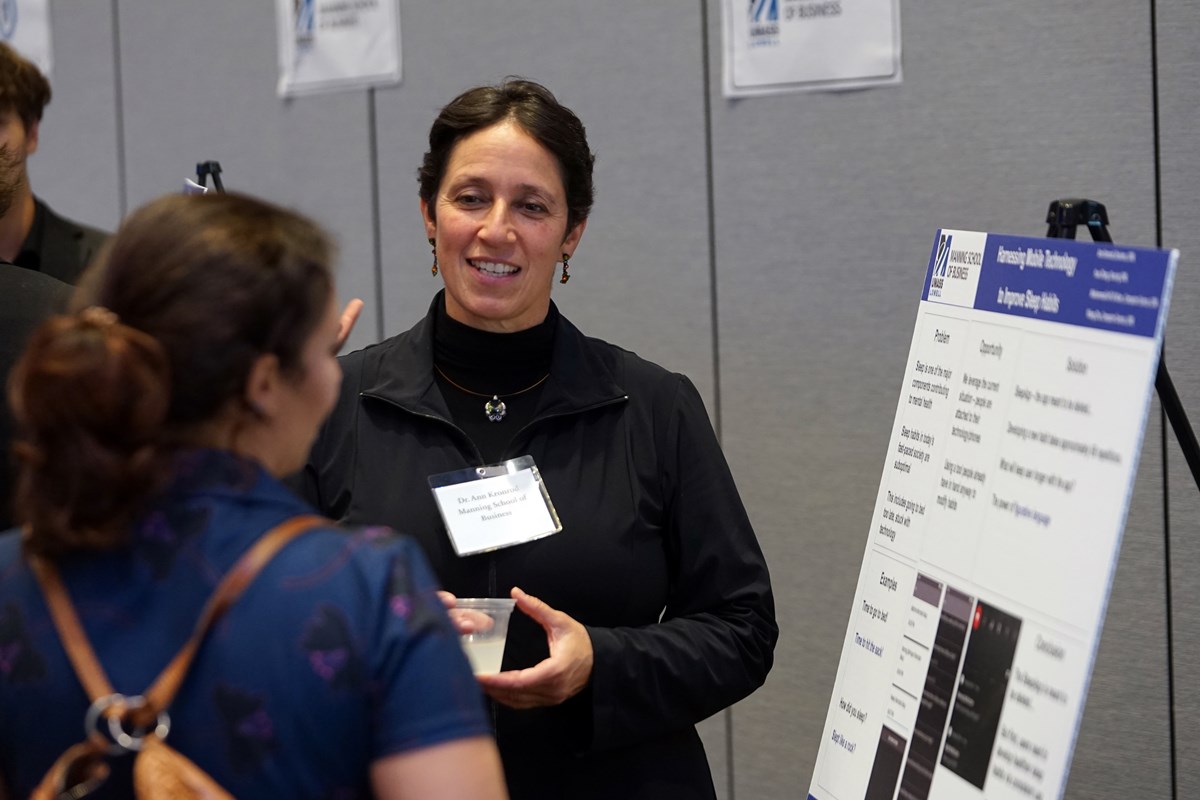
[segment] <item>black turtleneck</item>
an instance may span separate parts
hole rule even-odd
[[[534,327],[514,333],[496,333],[483,331],[455,321],[446,313],[444,291],[434,313],[434,350],[435,378],[450,411],[453,421],[476,443],[486,463],[498,462],[504,455],[504,450],[518,431],[532,420],[545,384],[537,382],[548,375],[558,314],[552,302],[546,319]],[[499,422],[490,422],[484,408],[494,394],[506,405],[506,416]]]

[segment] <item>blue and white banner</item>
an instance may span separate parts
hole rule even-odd
[[[0,0],[0,39],[11,46],[36,65],[50,79],[52,70],[52,53],[49,20],[48,0]]]
[[[723,85],[725,97],[741,97],[799,91],[841,90],[901,82],[901,52],[899,0],[722,0],[724,47]]]
[[[1151,337],[1157,336],[1171,260],[1169,251],[1060,239],[1045,239],[945,230],[938,234],[921,299],[1060,323]]]
[[[1142,445],[1179,251],[941,229],[934,239],[859,579],[810,790],[809,800],[1025,800],[1062,797],[1085,700]]]
[[[276,0],[280,75],[277,93],[282,97],[400,83],[401,78],[400,29],[398,0]]]

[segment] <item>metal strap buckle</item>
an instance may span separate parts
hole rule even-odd
[[[129,712],[146,706],[147,702],[142,695],[127,697],[118,692],[99,698],[91,704],[85,716],[84,728],[85,734],[89,739],[94,736],[105,738],[98,730],[97,726],[101,717],[106,717],[109,735],[114,743],[107,746],[106,752],[111,755],[120,755],[126,752],[137,752],[143,748],[146,736],[152,733],[160,740],[166,739],[170,729],[170,717],[166,710],[159,710],[154,729],[142,729],[129,733],[124,728],[122,719]],[[117,709],[117,713],[108,714],[109,709]]]

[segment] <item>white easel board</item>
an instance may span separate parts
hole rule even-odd
[[[1178,251],[942,229],[934,241],[902,387],[828,715],[809,793],[810,800],[1025,800],[1062,797],[1112,580],[1149,409]]]

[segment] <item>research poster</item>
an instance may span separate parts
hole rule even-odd
[[[941,230],[934,242],[838,671],[809,792],[809,800],[1043,800],[1063,794],[1115,566],[1145,428],[1178,252],[1084,242]]]

